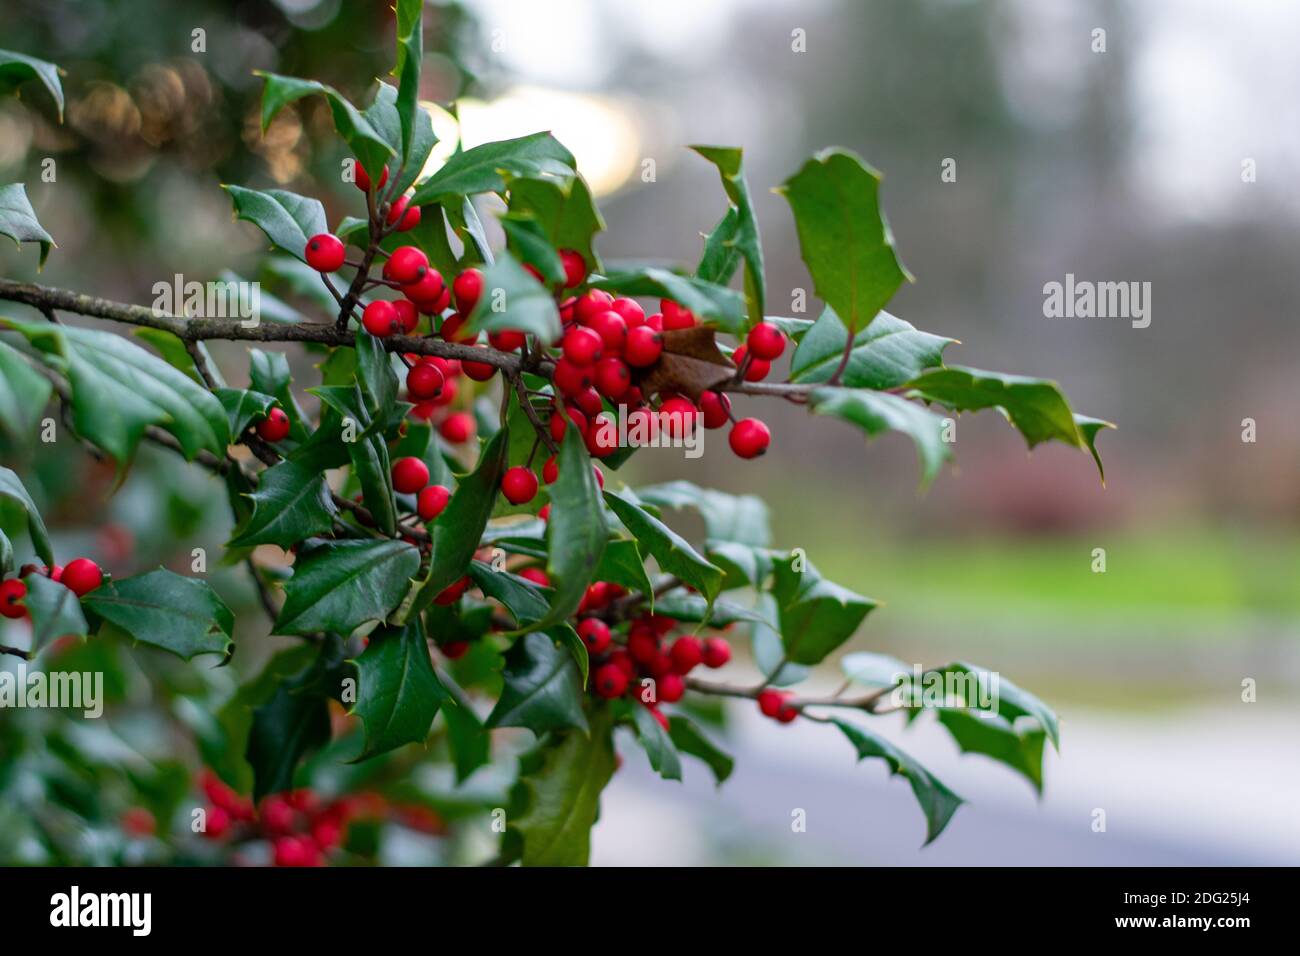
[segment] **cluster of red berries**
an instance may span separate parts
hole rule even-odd
[[[79,598],[99,588],[103,582],[103,573],[94,561],[86,558],[75,558],[65,566],[55,565],[51,567],[24,565],[19,571],[18,577],[0,581],[0,616],[17,620],[29,614],[24,602],[27,594],[27,586],[20,578],[33,573],[40,573],[65,586]]]
[[[762,714],[781,723],[790,723],[798,717],[799,709],[791,705],[793,694],[787,691],[782,691],[770,688],[766,688],[757,694],[757,701]]]
[[[698,404],[684,395],[660,393],[656,408],[636,383],[636,371],[654,367],[664,350],[663,332],[690,329],[699,323],[694,313],[669,299],[660,300],[660,311],[649,316],[636,300],[593,289],[559,302],[563,331],[558,342],[543,343],[557,350],[553,379],[557,396],[580,431],[591,456],[603,458],[617,451],[616,430],[598,427],[605,400],[626,408],[629,426],[650,437],[661,430],[674,439],[688,436],[698,420],[711,430],[732,422],[730,399],[720,391],[703,392]],[[416,333],[422,313],[442,319],[435,333],[448,342],[477,346],[479,338],[462,331],[483,293],[484,278],[480,269],[466,268],[449,287],[419,248],[407,245],[394,249],[381,270],[386,284],[401,291],[404,299],[371,301],[362,312],[362,325],[374,336]],[[757,324],[731,355],[745,381],[763,380],[786,347],[783,333],[770,322]],[[408,391],[418,403],[417,416],[428,419],[433,408],[449,406],[455,398],[447,360],[408,357],[414,368],[433,364],[442,375],[442,381],[428,369],[408,378]],[[729,446],[742,458],[755,458],[768,450],[770,429],[758,418],[736,421],[729,435]],[[306,260],[324,273],[339,268],[344,262],[343,245],[335,236],[321,234],[308,242]],[[565,276],[561,290],[575,289],[586,281],[589,268],[579,252],[565,248],[559,252]],[[495,350],[513,352],[526,347],[525,332],[509,329],[492,332],[487,341]],[[477,382],[490,379],[498,368],[491,361],[454,362],[455,371]],[[443,430],[459,438],[473,423],[466,413],[454,413]],[[564,415],[552,432],[558,439],[564,431]],[[518,493],[525,493],[526,477],[520,475]],[[544,281],[540,271],[527,265],[539,282]]]
[[[617,635],[597,613],[623,592],[619,587],[606,582],[597,582],[590,587],[578,612],[580,618],[577,630],[593,662],[591,686],[595,694],[604,699],[614,699],[630,693],[647,706],[666,730],[668,723],[658,704],[679,702],[686,690],[685,677],[699,665],[719,669],[730,661],[730,644],[722,637],[699,638],[688,633],[668,640],[679,622],[668,616],[647,614],[632,620],[625,635]],[[645,679],[654,680],[654,694],[648,701],[642,694],[640,682]]]
[[[270,841],[273,865],[280,867],[307,867],[323,865],[328,853],[344,844],[350,823],[362,819],[379,819],[393,815],[406,825],[439,835],[446,830],[444,822],[423,808],[391,807],[381,795],[369,791],[326,801],[309,788],[266,796],[256,808],[251,800],[240,795],[209,771],[200,777],[200,785],[206,797],[204,839],[216,842],[236,844],[260,839]]]

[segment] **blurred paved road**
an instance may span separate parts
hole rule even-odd
[[[922,851],[923,820],[905,780],[888,778],[880,760],[854,765],[855,753],[835,728],[803,722],[778,728],[742,707],[729,748],[738,759],[734,776],[718,791],[704,765],[687,757],[684,784],[659,780],[632,746],[623,747],[625,763],[606,794],[594,838],[593,863],[600,865],[679,865],[726,862],[880,865],[1295,865],[1300,863],[1300,740],[1293,711],[1245,704],[1221,709],[1123,718],[1111,714],[1083,713],[1062,716],[1063,756],[1048,755],[1045,798],[1038,802],[1028,782],[984,757],[959,754],[940,728],[930,723],[907,730],[897,718],[877,718],[872,727],[902,746],[967,801],[937,842]],[[807,833],[791,832],[792,809],[806,810]],[[1094,807],[1106,810],[1106,833],[1091,831]]]

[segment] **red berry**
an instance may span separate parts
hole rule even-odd
[[[558,478],[558,465],[556,456],[552,455],[546,461],[543,466],[542,477],[545,484],[549,485],[554,483]]]
[[[435,599],[436,604],[444,606],[454,603],[467,591],[471,583],[471,580],[467,574],[443,590]],[[452,656],[450,652],[450,643],[442,649],[448,656]]]
[[[397,314],[397,318],[402,334],[410,334],[415,330],[419,321],[419,312],[414,302],[406,299],[399,299],[392,302]]]
[[[341,240],[331,234],[325,233],[314,236],[308,241],[305,251],[305,258],[309,266],[318,271],[324,273],[334,272],[344,264],[345,256],[345,247]]]
[[[444,281],[440,273],[435,269],[428,267],[421,275],[411,282],[402,284],[402,293],[409,299],[418,305],[435,304],[446,290]]]
[[[510,503],[517,505],[523,504],[533,499],[538,491],[538,479],[532,470],[525,466],[514,466],[506,471],[502,479],[502,493]]]
[[[721,638],[708,638],[703,643],[703,654],[702,661],[705,666],[712,669],[720,668],[730,662],[731,654],[729,643]]]
[[[603,350],[603,339],[598,333],[588,328],[574,327],[565,333],[562,342],[563,356],[572,364],[585,367],[591,365],[600,358]]]
[[[443,485],[429,485],[420,491],[417,498],[417,511],[421,520],[428,522],[437,518],[445,508],[450,498],[450,490]]]
[[[570,420],[581,435],[585,435],[588,425],[586,418],[581,411],[571,406],[565,405],[562,412],[553,408],[549,423],[549,428],[552,439],[556,442],[562,441]]]
[[[283,409],[274,406],[256,426],[256,432],[262,440],[271,443],[276,443],[285,439],[290,431],[290,421]]]
[[[697,324],[697,320],[694,314],[689,310],[668,299],[664,299],[660,301],[661,309],[663,330],[668,331],[691,328]]]
[[[371,187],[371,179],[369,175],[362,165],[358,162],[354,161],[354,177],[355,185],[364,192],[369,192]],[[386,184],[388,177],[388,171],[386,166],[382,171],[377,188],[381,189]]]
[[[695,637],[687,635],[678,638],[673,644],[669,652],[674,673],[683,675],[687,674],[702,662],[703,656],[703,650],[701,642]]]
[[[550,587],[550,580],[546,573],[539,568],[531,567],[518,572],[520,577],[533,583],[541,587]]]
[[[448,659],[455,660],[463,656],[469,650],[469,642],[465,641],[451,641],[439,646],[441,651]],[[442,603],[452,603],[451,601],[441,602]]]
[[[79,597],[99,588],[103,581],[102,571],[96,563],[86,558],[76,558],[65,566],[61,582]]]
[[[656,443],[660,427],[660,420],[655,411],[647,407],[638,407],[627,414],[627,431],[630,444],[634,444],[638,446],[649,446]]]
[[[276,839],[273,844],[274,865],[278,867],[313,867],[319,865],[321,861],[319,850],[311,840],[304,836],[287,835]]]
[[[609,699],[620,697],[626,692],[630,678],[621,667],[611,662],[603,665],[596,670],[593,679],[593,686],[597,694],[602,698]]]
[[[604,406],[599,394],[591,386],[579,392],[575,397],[575,403],[586,417],[589,420],[593,419],[603,411]]]
[[[702,413],[704,427],[708,429],[715,429],[724,426],[730,419],[731,402],[725,394],[713,391],[706,391],[701,394],[700,407]]]
[[[559,255],[565,275],[564,288],[573,288],[581,284],[586,277],[587,273],[586,263],[582,255],[575,250],[569,249],[560,249]]]
[[[577,628],[577,632],[591,655],[600,655],[607,649],[611,642],[609,626],[599,619],[590,617],[582,619]]]
[[[636,666],[632,659],[626,651],[621,649],[617,649],[609,654],[608,663],[622,671],[628,680],[634,679],[636,672]]]
[[[729,434],[729,445],[740,458],[750,459],[765,454],[770,443],[770,430],[760,419],[748,418],[737,422]]]
[[[690,400],[680,396],[675,396],[667,399],[660,406],[660,417],[662,426],[668,435],[673,438],[681,438],[693,433],[699,409]]]
[[[467,412],[458,412],[450,415],[445,419],[440,427],[440,433],[444,439],[454,444],[464,443],[472,437],[475,431],[474,418]]]
[[[789,723],[796,719],[799,714],[799,710],[784,703],[783,703],[776,716],[777,720],[782,723]]]
[[[408,231],[418,225],[421,215],[419,206],[409,206],[409,197],[403,195],[391,204],[387,219],[389,225],[397,224],[395,229],[402,232]]]
[[[449,406],[454,402],[459,387],[455,378],[446,377],[442,389],[439,395],[432,400],[433,408]],[[444,373],[445,376],[450,373]]]
[[[576,396],[591,388],[592,381],[591,370],[589,366],[578,365],[565,358],[556,362],[553,375],[553,380],[556,387],[561,393]]]
[[[745,381],[759,381],[766,377],[770,371],[770,362],[754,356],[749,362],[744,375]],[[732,360],[738,368],[743,366],[748,350],[747,345],[739,345],[732,354]]]
[[[601,312],[608,311],[614,300],[611,295],[601,290],[591,290],[577,300],[574,307],[574,314],[577,322],[582,325],[587,325],[592,317]]]
[[[593,315],[587,327],[599,335],[603,343],[603,350],[606,354],[622,352],[626,343],[627,335],[627,326],[625,320],[617,313],[610,310]]]
[[[477,334],[462,331],[468,319],[464,313],[457,312],[442,322],[439,333],[445,341],[461,344],[474,344],[477,340]]]
[[[369,333],[377,337],[383,337],[402,331],[403,327],[400,315],[393,302],[384,300],[376,300],[365,306],[362,317],[362,324]]]
[[[428,259],[424,252],[416,246],[399,246],[385,262],[382,272],[384,278],[405,285],[413,284],[422,279],[429,267]]]
[[[505,330],[489,333],[489,342],[493,348],[503,351],[510,352],[515,351],[523,347],[526,341],[525,333],[515,330]]]
[[[420,363],[409,369],[406,379],[406,384],[408,395],[414,401],[425,401],[436,397],[440,393],[445,381],[443,373],[434,365],[425,363]]]
[[[156,821],[153,814],[147,809],[142,807],[130,807],[122,813],[120,820],[121,829],[128,835],[136,837],[145,837],[153,835],[156,830]]]
[[[0,582],[0,616],[12,619],[22,618],[27,611],[22,602],[27,593],[27,588],[25,583],[15,578]]]
[[[609,309],[621,316],[624,320],[629,330],[645,325],[645,310],[633,299],[624,297],[615,299]]]
[[[750,352],[755,359],[771,361],[780,357],[785,347],[785,339],[782,333],[774,325],[764,322],[760,322],[749,331],[746,341]]]
[[[429,480],[429,468],[421,459],[414,457],[405,457],[394,462],[391,469],[393,486],[396,492],[406,494],[416,494],[427,485]]]
[[[679,701],[685,693],[686,686],[682,677],[677,673],[669,673],[658,679],[656,688],[657,692],[657,697],[660,702],[671,703]]]
[[[579,613],[598,610],[608,605],[611,597],[608,583],[598,581],[588,587],[579,606]]]
[[[497,370],[496,366],[486,362],[480,362],[468,360],[462,360],[462,370],[465,375],[472,380],[482,382],[491,379]]]
[[[602,359],[596,364],[594,378],[596,388],[602,395],[615,402],[626,393],[631,383],[630,371],[626,363],[616,356],[612,355]]]
[[[597,458],[606,458],[618,450],[619,436],[616,422],[603,412],[593,419],[592,424],[584,437],[584,443],[590,455]]]
[[[537,516],[545,522],[549,520],[550,508],[549,502],[538,511]]]
[[[758,694],[757,699],[761,711],[766,717],[776,718],[783,706],[788,693],[769,688],[762,691]]]
[[[474,267],[465,270],[457,276],[453,284],[453,290],[458,310],[465,315],[471,313],[481,296],[483,288],[483,273]]]
[[[663,317],[661,313],[656,313],[646,318],[645,324],[646,326],[656,331],[662,332],[664,330]]]
[[[651,706],[647,706],[648,710],[666,733],[670,728],[670,723],[668,719],[657,707]]]
[[[632,659],[638,664],[647,665],[656,658],[659,652],[658,636],[650,629],[634,626],[629,635],[627,643],[627,650]]]
[[[232,823],[232,819],[230,813],[222,807],[213,805],[205,809],[205,827],[202,833],[202,837],[213,840],[219,840],[228,833]]]
[[[662,335],[646,324],[628,330],[624,350],[624,357],[628,364],[635,367],[647,367],[658,361],[662,352]]]

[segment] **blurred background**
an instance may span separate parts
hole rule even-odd
[[[674,451],[642,452],[619,474],[631,483],[677,478],[768,499],[776,546],[801,547],[827,576],[883,602],[850,648],[885,651],[913,663],[974,660],[1035,691],[1061,714],[1062,754],[1049,754],[1044,795],[978,755],[963,757],[933,724],[881,725],[970,803],[930,848],[909,789],[876,766],[853,767],[851,749],[821,726],[772,727],[745,708],[733,716],[737,774],[718,790],[696,764],[683,786],[658,781],[634,752],[606,795],[593,849],[597,864],[711,862],[1156,864],[1293,863],[1299,855],[1297,698],[1300,694],[1297,375],[1300,197],[1288,173],[1300,163],[1298,8],[1265,0],[1034,3],[1029,0],[557,1],[482,0],[427,6],[423,96],[434,110],[457,99],[466,145],[549,127],[572,149],[599,198],[609,227],[596,244],[602,258],[693,262],[725,206],[715,170],[683,147],[696,142],[743,146],[767,255],[769,312],[792,316],[801,289],[818,315],[785,200],[770,192],[819,147],[847,145],[885,173],[882,197],[903,260],[916,277],[889,308],[921,329],[957,338],[948,362],[1058,380],[1078,411],[1120,424],[1100,438],[1105,488],[1087,456],[1059,446],[1034,451],[994,413],[959,420],[956,465],[922,495],[911,447],[897,435],[863,446],[856,431],[766,403],[773,451],[742,467],[726,452],[687,463]],[[358,210],[356,193],[338,180],[342,151],[323,105],[304,100],[259,134],[255,68],[323,79],[360,102],[391,65],[392,16],[384,0],[179,3],[7,0],[0,14],[2,44],[66,68],[67,120],[61,127],[37,86],[0,103],[0,182],[25,181],[38,216],[60,244],[38,281],[147,304],[156,281],[256,271],[263,242],[251,225],[233,223],[221,182],[288,188],[324,198],[332,221]],[[55,459],[37,463],[58,534],[121,573],[166,561],[176,537],[223,539],[223,503],[206,482],[145,454],[138,477],[112,497],[109,473],[75,502],[64,496],[85,475]],[[1152,323],[1043,317],[1043,286],[1070,273],[1083,280],[1151,282]],[[34,254],[0,247],[0,272],[35,278]],[[246,363],[235,345],[214,353],[235,382]],[[808,811],[807,833],[791,833],[791,809]],[[253,598],[230,573],[232,603]],[[1257,681],[1258,700],[1242,702],[1244,680]],[[1106,573],[1093,572],[1095,548],[1106,549]],[[193,30],[205,30],[206,52],[192,52]],[[1106,811],[1107,832],[1093,832],[1094,810]],[[1243,442],[1243,419],[1253,419],[1258,440]],[[40,179],[46,158],[55,159],[55,182]]]

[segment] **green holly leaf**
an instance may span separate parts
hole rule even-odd
[[[954,366],[929,371],[907,383],[911,395],[929,402],[935,402],[957,412],[996,407],[1022,435],[1031,449],[1044,441],[1055,440],[1090,452],[1101,468],[1095,445],[1095,438],[1100,428],[1114,426],[1096,419],[1077,419],[1058,385],[1051,381]]]
[[[392,486],[391,461],[381,419],[373,419],[365,404],[360,385],[355,381],[349,386],[323,386],[309,390],[341,416],[340,428],[350,420],[354,425],[356,433],[353,440],[343,441],[355,476],[361,487],[364,502],[379,529],[386,535],[393,536],[397,528],[397,507]],[[317,434],[326,432],[323,424]]]
[[[223,185],[231,197],[237,218],[251,222],[261,229],[274,246],[305,262],[306,245],[312,237],[329,231],[324,208],[320,201],[283,190],[259,191],[233,185]]]
[[[212,391],[221,403],[226,412],[231,436],[236,439],[256,420],[264,418],[276,403],[276,397],[247,389],[219,388]]]
[[[510,180],[522,177],[536,178],[545,177],[566,183],[576,175],[575,161],[571,153],[548,132],[540,132],[523,137],[486,143],[456,154],[440,169],[416,190],[411,200],[411,205],[421,205],[453,196],[466,196],[489,192],[504,193]]]
[[[604,553],[608,533],[600,500],[600,494],[585,447],[575,428],[568,428],[565,433],[558,456],[559,477],[548,489],[551,509],[546,530],[548,558],[547,573],[552,585],[551,611],[544,623],[549,624],[564,620],[575,613]]]
[[[526,866],[585,866],[590,855],[590,833],[598,816],[600,795],[614,772],[616,760],[612,742],[612,715],[608,707],[599,707],[592,713],[589,734],[571,730],[541,750],[529,773],[521,775],[520,788],[524,797],[525,810],[513,817],[509,827],[522,841],[522,863]]]
[[[928,485],[937,475],[951,455],[949,443],[944,442],[944,420],[922,407],[896,395],[862,389],[822,387],[813,390],[809,396],[809,407],[817,414],[832,415],[857,425],[871,438],[891,430],[907,435],[914,442],[922,471],[922,486]]]
[[[416,143],[415,126],[417,117],[421,111],[418,104],[423,47],[422,40],[422,16],[424,0],[398,0],[396,7],[397,60],[393,73],[398,79],[396,106],[400,122],[403,162],[408,165],[416,158],[412,154]]]
[[[665,779],[678,780],[682,779],[680,758],[673,741],[648,708],[638,703],[633,703],[628,706],[637,737],[645,752],[652,768]]]
[[[786,659],[795,664],[816,665],[851,637],[876,602],[824,579],[812,564],[800,557],[775,562],[772,592],[778,604],[782,642]],[[804,569],[797,570],[795,565],[800,563]]]
[[[1074,419],[1087,448],[1095,461],[1103,486],[1105,482],[1104,467],[1100,455],[1096,448],[1096,438],[1102,429],[1112,429],[1116,427],[1113,423],[1075,413]]]
[[[908,782],[925,816],[927,824],[927,845],[941,833],[963,801],[910,756],[886,740],[859,726],[832,717],[832,722],[841,730],[854,746],[860,760],[876,756],[886,761],[892,774],[902,775]]]
[[[0,186],[0,236],[6,236],[14,240],[16,245],[26,242],[37,242],[41,248],[38,268],[43,267],[51,248],[56,245],[49,233],[41,226],[26,194],[24,185],[19,183]],[[0,76],[3,75],[3,64],[0,64]]]
[[[326,479],[317,469],[289,459],[261,472],[257,491],[248,496],[253,504],[252,514],[237,530],[227,547],[250,547],[262,544],[274,544],[286,549],[311,536],[331,531],[336,511]]]
[[[447,675],[439,679],[452,700],[452,705],[441,709],[447,729],[447,739],[456,773],[457,784],[462,783],[476,770],[489,762],[491,754],[491,734],[480,719],[463,690]]]
[[[849,151],[837,148],[820,151],[779,189],[791,206],[800,242],[801,255],[813,279],[816,294],[840,316],[846,326],[854,332],[868,325],[890,300],[903,282],[913,279],[897,258],[892,235],[879,206],[880,174]]]
[[[483,269],[483,292],[468,321],[467,331],[493,331],[512,329],[535,335],[544,343],[556,342],[561,334],[561,324],[556,303],[550,292],[529,273],[508,253],[500,253],[493,264]]]
[[[421,742],[426,738],[439,707],[449,696],[434,672],[422,626],[417,617],[402,628],[380,628],[371,633],[367,649],[356,661],[358,676],[357,702],[352,712],[361,719],[365,730],[365,747],[358,760],[369,758],[410,742]]]
[[[619,538],[608,540],[594,576],[594,580],[605,581],[645,594],[651,594],[653,587],[648,576],[639,548],[635,540]]]
[[[372,418],[383,417],[396,401],[399,387],[397,376],[393,368],[391,355],[377,338],[363,329],[358,331],[355,342],[356,379],[361,388],[365,401],[365,406]]]
[[[675,590],[656,599],[653,608],[654,612],[685,622],[704,624],[716,628],[722,628],[737,622],[747,622],[770,623],[759,613],[728,601],[716,600],[712,604],[700,595]]]
[[[576,175],[567,191],[561,184],[549,179],[520,178],[510,183],[509,208],[512,213],[526,214],[535,220],[542,228],[551,245],[557,249],[573,249],[581,254],[589,269],[593,271],[600,269],[600,261],[594,249],[594,234],[604,230],[606,226],[587,184],[580,175]]]
[[[867,687],[880,688],[896,686],[904,679],[909,679],[912,671],[903,661],[889,655],[867,652],[859,652],[846,655],[840,659],[840,666],[847,679]]]
[[[724,242],[735,249],[745,262],[745,286],[751,326],[762,320],[765,297],[765,271],[757,221],[743,169],[742,149],[736,148],[697,145],[690,148],[717,167],[725,191],[736,213],[734,228]]]
[[[721,785],[730,775],[734,767],[734,759],[719,748],[706,737],[697,725],[683,715],[675,714],[670,717],[669,736],[678,751],[694,756],[706,763],[714,774],[716,784]]]
[[[738,543],[763,548],[769,546],[771,538],[768,506],[755,495],[735,495],[711,489],[705,489],[685,480],[676,480],[639,489],[637,493],[642,501],[661,507],[689,508],[698,512],[705,522],[706,534],[710,541]]]
[[[462,265],[475,264],[484,264],[491,265],[494,261],[494,254],[472,199],[468,196],[460,197],[444,197],[441,201],[441,206],[451,227],[464,246],[464,252],[460,261]]]
[[[498,218],[506,237],[508,250],[522,263],[531,265],[539,271],[548,287],[558,287],[565,281],[565,272],[559,254],[546,235],[541,225],[531,218],[514,214],[507,214]]]
[[[711,603],[720,591],[723,577],[722,571],[698,553],[684,538],[636,504],[607,489],[604,493],[606,502],[614,513],[645,550],[654,557],[662,571],[676,576],[696,589]]]
[[[466,573],[492,512],[506,463],[506,450],[508,446],[508,429],[503,428],[484,447],[475,471],[461,479],[445,510],[432,527],[433,545],[430,571],[414,603],[417,611],[429,606],[438,595]]]
[[[811,675],[811,667],[791,663],[787,660],[781,634],[765,621],[778,619],[779,613],[776,600],[769,594],[763,593],[758,596],[756,610],[765,620],[761,623],[755,623],[751,629],[751,644],[755,664],[768,683],[780,687],[789,686],[800,683]]]
[[[751,586],[760,589],[771,572],[773,555],[768,549],[729,541],[709,541],[707,545],[707,555],[710,561],[724,571],[723,591],[740,587]]]
[[[293,575],[284,585],[286,599],[273,629],[276,634],[310,634],[325,631],[348,635],[364,623],[384,620],[399,605],[409,589],[420,562],[419,549],[398,540],[323,541],[308,549],[300,549],[295,562]]]
[[[583,711],[582,676],[570,653],[548,634],[535,631],[520,637],[506,654],[503,676],[504,686],[497,704],[485,723],[489,727],[525,727],[540,735],[547,731],[575,727],[587,733],[588,723]]]
[[[262,100],[261,123],[263,134],[281,108],[291,102],[310,95],[323,95],[328,102],[336,129],[367,171],[383,169],[394,150],[384,138],[355,107],[333,88],[315,81],[283,76],[261,71],[253,71],[265,81]]]
[[[8,576],[15,566],[15,556],[12,543],[2,529],[0,529],[0,577]]]
[[[331,687],[337,687],[344,676],[341,645],[334,637],[323,642],[315,659],[301,671],[286,679],[280,675],[300,658],[297,650],[279,655],[268,663],[265,674],[255,683],[263,686],[241,690],[240,697],[262,698],[253,710],[248,732],[245,757],[253,772],[253,799],[260,801],[266,794],[283,792],[293,787],[296,766],[307,754],[330,742],[331,730],[328,702]]]
[[[281,352],[268,352],[257,349],[249,349],[251,390],[274,396],[290,420],[290,437],[297,442],[303,442],[309,437],[304,423],[308,421],[291,390],[291,372],[286,355]]]
[[[469,569],[470,576],[485,596],[497,600],[512,614],[517,627],[527,627],[545,619],[550,610],[544,590],[523,578],[504,570],[499,571],[480,561],[473,561]]]
[[[88,633],[88,627],[77,595],[68,588],[39,573],[31,573],[23,579],[28,589],[23,602],[32,618],[31,651],[35,653],[56,639],[70,635],[85,638]]]
[[[984,702],[979,699],[984,694],[994,699],[993,711],[1012,720],[1021,717],[1032,717],[1046,732],[1053,745],[1059,749],[1059,723],[1055,712],[1036,696],[1013,683],[1002,675],[974,664],[958,661],[926,673],[970,675],[977,691],[968,696],[972,698],[966,701],[966,705],[973,708],[984,708]]]
[[[33,548],[47,566],[53,566],[55,562],[49,536],[40,513],[25,487],[15,472],[8,468],[0,466],[0,497],[11,501],[24,511]]]
[[[59,123],[63,123],[64,97],[60,77],[60,69],[56,64],[12,51],[0,50],[0,93],[8,93],[16,91],[23,82],[34,79],[42,84],[54,100],[57,107]]]
[[[187,460],[193,460],[201,449],[222,457],[230,438],[226,412],[217,398],[181,372],[123,337],[104,331],[60,325],[19,323],[11,320],[0,320],[24,335],[46,363],[68,378],[72,393],[73,420],[78,433],[108,453],[122,466],[129,462],[147,426],[156,424],[176,437]]]
[[[42,414],[51,396],[52,384],[32,367],[17,349],[0,341],[0,431],[16,444],[28,445],[32,441]]]
[[[1000,716],[957,709],[944,709],[939,712],[939,721],[950,733],[962,752],[982,754],[1005,764],[1028,779],[1038,793],[1043,792],[1042,759],[1046,734],[1040,727],[1032,726],[1018,731],[1011,722]]]
[[[845,386],[883,390],[897,387],[914,379],[927,369],[941,366],[944,349],[956,340],[917,330],[909,323],[882,311],[854,336],[854,345],[839,382]],[[801,337],[791,362],[791,382],[815,384],[828,381],[840,366],[849,332],[834,310],[828,307]]]
[[[207,582],[182,576],[161,568],[135,577],[107,582],[80,599],[83,607],[136,640],[169,651],[186,660],[200,654],[228,655],[233,643],[234,614]]]
[[[692,312],[704,323],[713,325],[731,334],[743,334],[747,326],[744,299],[740,293],[697,277],[686,276],[661,267],[647,267],[614,273],[602,279],[593,279],[590,287],[607,290],[614,294],[671,299]]]

